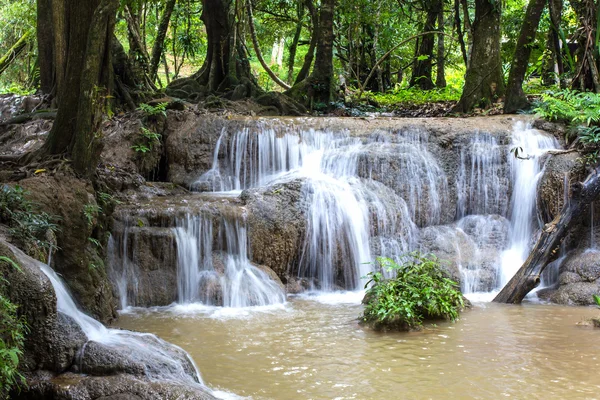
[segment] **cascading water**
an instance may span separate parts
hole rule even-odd
[[[249,189],[251,193],[262,193],[275,185],[284,191],[288,182],[302,181],[299,203],[289,207],[299,207],[305,223],[304,235],[292,268],[297,277],[306,279],[309,287],[322,290],[360,289],[363,285],[360,279],[372,270],[375,255],[397,259],[407,252],[419,249],[449,259],[455,269],[449,271],[461,282],[464,293],[491,292],[504,284],[521,265],[527,254],[534,229],[536,185],[541,169],[540,155],[558,146],[556,141],[520,123],[516,123],[509,142],[506,133],[477,132],[451,138],[453,148],[421,128],[382,129],[356,134],[343,129],[316,129],[261,121],[255,126],[249,125],[231,132],[224,127],[216,143],[211,170],[201,175],[192,186],[198,191],[229,192],[211,196],[213,202],[234,199],[242,190]],[[233,201],[230,208],[203,213],[190,211],[170,224],[177,251],[177,279],[178,301],[237,307],[284,303],[284,294],[269,274],[252,264],[243,207]],[[522,148],[521,159],[515,159],[509,152],[514,147]]]
[[[50,280],[56,294],[58,311],[72,318],[80,327],[90,341],[97,342],[124,354],[144,366],[145,374],[151,380],[168,380],[180,382],[190,385],[202,384],[202,379],[192,359],[180,348],[164,341],[154,335],[107,328],[99,322],[88,316],[79,310],[65,285],[57,274],[48,265],[39,263],[39,267]],[[178,354],[182,359],[175,358],[173,354]],[[79,354],[80,359],[84,354]],[[86,352],[84,347],[82,352]]]
[[[543,166],[540,157],[550,150],[559,148],[556,140],[528,127],[522,122],[518,122],[513,130],[512,137],[512,146],[526,153],[518,157],[510,157],[510,161],[513,184],[513,188],[511,200],[511,231],[509,248],[502,255],[499,287],[503,287],[514,275],[522,265],[528,255],[530,244],[534,231],[537,188],[537,184],[541,176]]]
[[[213,218],[209,216],[189,214],[177,220],[175,231],[178,254],[178,295],[180,303],[200,302],[204,304],[231,307],[266,306],[285,302],[285,296],[281,287],[265,272],[251,264],[248,255],[246,227],[243,220],[235,219],[231,221],[223,217],[219,218],[219,228],[217,240],[217,246],[213,248]]]

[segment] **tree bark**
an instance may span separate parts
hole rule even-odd
[[[514,113],[528,107],[529,103],[522,88],[523,83],[529,62],[532,44],[534,42],[542,12],[544,8],[546,0],[530,0],[527,8],[511,65],[508,81],[504,106],[504,113]]]
[[[319,40],[319,17],[317,13],[311,0],[306,0],[306,5],[308,9],[311,16],[312,26],[312,33],[309,48],[306,55],[302,66],[295,80],[294,84],[298,84],[303,81],[308,77],[314,59],[315,51],[317,44]]]
[[[62,9],[66,13],[61,18],[69,28],[65,41],[68,45],[64,60],[65,65],[56,65],[56,71],[66,70],[64,81],[57,88],[60,99],[57,117],[42,151],[47,154],[70,154],[73,158],[75,170],[82,175],[89,175],[96,167],[93,156],[96,150],[95,136],[99,116],[104,110],[102,104],[110,95],[111,83],[110,44],[118,0],[68,0]]]
[[[441,88],[445,88],[447,84],[445,77],[445,52],[444,17],[443,2],[438,15],[438,29],[441,33],[438,36],[437,59],[437,68],[436,83],[436,87]]]
[[[40,74],[40,89],[43,94],[50,94],[54,87],[54,62],[53,41],[54,35],[53,30],[52,7],[52,0],[37,0],[37,32],[38,54],[38,62]]]
[[[419,45],[415,55],[415,65],[410,82],[410,86],[417,86],[422,90],[432,90],[435,86],[432,77],[433,54],[435,39],[435,34],[431,33],[423,36],[419,42]],[[422,32],[429,32],[434,31],[440,10],[442,7],[442,0],[426,1],[427,18]]]
[[[176,0],[168,0],[166,4],[158,27],[156,39],[154,43],[150,60],[150,77],[155,80],[158,78],[157,73],[164,47],[165,40],[170,21],[176,2]]]
[[[10,48],[4,56],[0,57],[0,75],[3,73],[25,48],[29,41],[33,35],[33,31],[28,31],[22,35],[20,39]]]
[[[584,182],[575,184],[572,188],[572,196],[567,205],[555,219],[544,227],[540,237],[523,265],[515,275],[496,297],[493,302],[510,303],[519,304],[530,291],[539,284],[541,274],[547,265],[558,257],[560,246],[570,229],[577,224],[582,216],[586,214],[590,204],[600,196],[600,167],[593,171]]]
[[[294,85],[287,93],[297,100],[312,108],[316,103],[328,107],[333,95],[333,44],[334,40],[333,21],[335,4],[336,0],[322,0],[320,8],[318,31],[318,43],[316,49],[316,56],[313,71],[309,77],[303,81]]]
[[[305,8],[303,0],[299,0],[297,3],[297,16],[298,20],[290,48],[288,62],[287,83],[290,84],[293,82],[293,77],[295,61],[296,53],[302,30],[302,25],[305,13]]]
[[[563,88],[565,79],[563,77],[564,69],[562,53],[561,39],[559,33],[561,26],[563,4],[563,0],[548,0],[548,5],[550,20],[550,28],[547,35],[547,54],[543,61],[542,81],[543,85],[548,86],[559,84]]]
[[[497,0],[475,0],[475,19],[473,25],[473,43],[470,60],[468,65],[461,99],[455,107],[453,112],[470,112],[475,106],[488,107],[497,99],[503,96],[505,90],[500,53],[500,30],[501,2]]]
[[[208,45],[205,62],[200,71],[197,80],[211,91],[216,92],[224,82],[226,87],[231,85],[225,81],[229,75],[231,58],[232,43],[231,30],[230,32],[229,3],[227,0],[202,0],[203,6],[201,19],[204,23],[206,28]]]

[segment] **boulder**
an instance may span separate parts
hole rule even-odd
[[[568,254],[560,266],[559,271],[559,286],[556,290],[544,295],[544,297],[555,303],[573,305],[591,305],[595,304],[593,296],[600,294],[600,251],[576,249]]]

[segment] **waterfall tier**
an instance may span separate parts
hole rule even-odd
[[[447,272],[460,283],[465,293],[496,290],[510,272],[519,267],[534,232],[539,226],[535,210],[536,183],[543,165],[541,155],[558,144],[552,138],[521,123],[510,123],[485,131],[469,128],[444,130],[440,120],[434,128],[424,121],[410,125],[389,121],[387,126],[380,121],[359,130],[333,124],[322,126],[298,122],[258,120],[222,126],[214,138],[211,167],[190,180],[193,191],[220,193],[190,195],[163,206],[160,199],[148,206],[121,207],[113,237],[116,257],[112,271],[127,305],[164,305],[174,301],[233,306],[262,305],[284,301],[272,272],[281,278],[288,291],[357,289],[365,285],[361,279],[372,269],[375,256],[396,258],[410,250],[430,251],[449,261]],[[510,149],[520,147],[527,160],[515,159]]]

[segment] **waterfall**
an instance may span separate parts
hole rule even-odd
[[[535,217],[537,189],[537,184],[541,176],[543,167],[540,157],[550,150],[558,148],[558,144],[556,140],[528,127],[522,122],[518,122],[513,129],[512,138],[512,147],[524,150],[524,154],[520,154],[518,158],[510,156],[510,163],[513,182],[513,189],[511,199],[511,232],[509,248],[503,253],[501,263],[499,288],[503,287],[514,275],[522,265],[529,253],[530,243],[537,225]]]
[[[146,376],[153,380],[171,380],[191,384],[203,384],[197,368],[190,357],[179,347],[166,342],[152,334],[146,334],[129,331],[106,328],[104,325],[80,311],[65,285],[55,271],[45,264],[39,263],[40,268],[49,279],[56,294],[58,311],[72,318],[80,327],[90,341],[97,342],[124,354],[139,363],[144,365]],[[178,353],[185,354],[185,359],[194,369],[193,377],[189,374],[183,362],[175,358],[169,353],[169,349]],[[86,351],[84,345],[82,352]]]
[[[174,231],[176,237],[178,277],[178,297],[180,303],[200,302],[204,304],[231,307],[263,306],[285,302],[285,296],[282,289],[266,272],[251,264],[248,254],[248,243],[245,222],[236,216],[231,220],[224,217],[218,218],[218,234],[215,247],[213,232],[214,221],[212,216],[186,214],[184,218],[177,219]]]

